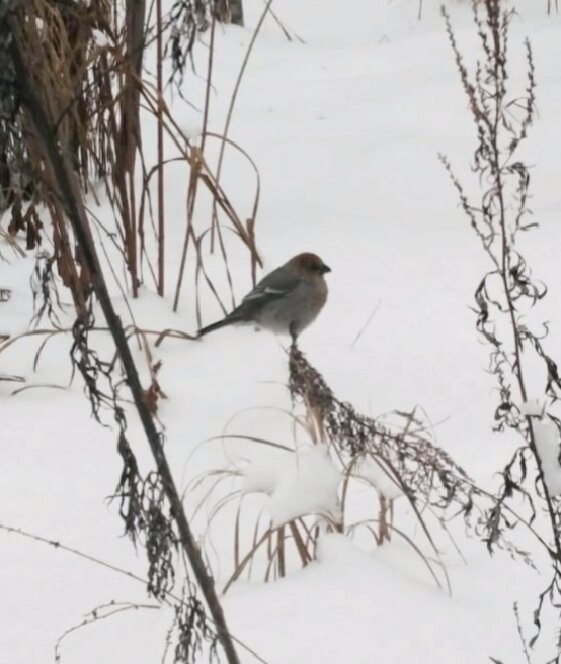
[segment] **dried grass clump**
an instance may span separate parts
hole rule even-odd
[[[301,400],[319,432],[321,440],[334,448],[341,457],[351,460],[361,455],[368,454],[378,459],[413,505],[421,502],[440,510],[445,510],[453,505],[468,517],[473,507],[474,495],[477,491],[467,474],[445,451],[437,447],[428,439],[424,423],[417,419],[415,412],[407,413],[395,410],[396,425],[358,414],[351,404],[338,400],[321,375],[307,360],[296,346],[291,346],[289,363],[289,390],[294,400]]]
[[[194,269],[193,298],[200,319],[198,289],[205,283],[218,298],[218,290],[204,268],[206,227],[196,230],[193,221],[199,183],[214,199],[211,251],[215,251],[214,238],[217,234],[228,282],[232,289],[227,253],[219,223],[229,226],[249,251],[252,276],[261,262],[254,242],[259,183],[251,215],[246,220],[238,214],[205,157],[204,148],[207,136],[240,153],[255,168],[248,156],[227,136],[212,135],[207,132],[209,94],[206,103],[202,147],[197,147],[182,133],[164,100],[163,59],[170,56],[174,72],[181,71],[192,51],[194,31],[207,28],[208,2],[175,2],[167,13],[163,13],[161,0],[154,4],[156,11],[148,11],[146,2],[127,2],[122,11],[113,0],[94,0],[89,3],[34,1],[17,5],[11,14],[18,29],[18,40],[35,89],[56,131],[57,140],[68,165],[77,176],[76,194],[96,196],[95,184],[100,181],[115,218],[115,226],[101,224],[92,210],[85,210],[84,224],[99,233],[101,242],[110,242],[122,258],[134,297],[145,278],[145,267],[159,294],[165,295],[165,217],[166,165],[172,161],[183,161],[186,166],[185,180],[189,183],[186,205],[185,238],[180,269],[175,287],[174,309],[177,309],[187,258],[191,258]],[[6,74],[0,85],[0,204],[9,221],[0,233],[24,240],[28,251],[39,246],[45,235],[51,244],[58,278],[70,289],[78,315],[87,313],[92,284],[68,223],[50,163],[31,120],[20,103],[16,78],[8,57],[1,63]],[[149,161],[143,149],[141,111],[153,114],[157,121],[157,156],[154,164]],[[142,66],[145,47],[154,40],[157,44],[156,77],[154,84]],[[175,154],[170,157],[163,152],[166,133],[173,143]],[[157,201],[152,201],[152,186],[157,178]],[[214,41],[209,52],[209,64],[213,61]]]
[[[234,301],[234,285],[224,233],[231,232],[247,249],[253,281],[261,261],[256,246],[255,228],[259,198],[259,172],[249,156],[227,135],[212,134],[206,129],[211,94],[207,95],[202,143],[198,146],[185,135],[165,102],[163,72],[164,58],[172,57],[172,68],[177,74],[177,52],[163,49],[173,43],[174,35],[187,63],[194,42],[188,31],[206,29],[203,18],[210,15],[208,2],[175,2],[167,14],[158,0],[149,11],[146,2],[128,2],[122,7],[112,0],[97,0],[87,3],[34,1],[7,8],[36,95],[54,128],[58,146],[72,175],[72,186],[84,227],[104,254],[111,272],[125,298],[129,288],[120,281],[123,274],[134,296],[140,284],[152,279],[159,294],[165,295],[165,216],[166,166],[171,162],[184,162],[187,189],[181,262],[174,287],[174,310],[178,309],[181,293],[185,293],[201,327],[202,321],[201,290],[206,288],[225,310],[218,279],[210,273],[206,264],[210,252],[221,255],[224,281]],[[35,307],[33,327],[48,316],[52,329],[32,329],[28,336],[45,336],[35,356],[34,368],[49,339],[73,328],[63,315],[65,296],[62,286],[69,289],[76,314],[96,329],[92,316],[92,280],[73,232],[45,146],[22,99],[7,45],[0,53],[0,63],[5,74],[0,82],[0,202],[2,213],[0,236],[19,256],[25,253],[21,247],[38,252],[37,265],[31,280]],[[256,189],[249,213],[239,214],[220,182],[220,172],[206,161],[205,144],[218,141],[224,150],[234,150],[255,172]],[[141,113],[150,113],[157,119],[157,157],[151,164],[143,149]],[[134,330],[148,357],[151,349],[146,337],[155,335],[157,346],[168,336],[189,340],[195,337],[181,330],[138,330],[129,307]],[[149,361],[150,383],[144,393],[151,412],[156,413],[159,399],[166,398],[157,378],[158,366]],[[154,40],[157,45],[155,82],[143,67],[143,50]],[[100,187],[113,211],[112,219],[100,221],[94,213]],[[197,200],[202,189],[214,200],[211,218],[205,219],[198,213]],[[0,354],[23,337],[0,336]],[[210,94],[214,43],[211,39],[208,90]],[[164,142],[168,137],[173,144],[174,156],[164,154]]]
[[[207,471],[189,483],[186,493],[197,506],[193,517],[205,507],[209,509],[203,546],[209,558],[213,550],[211,528],[226,511],[232,521],[233,569],[225,585],[226,590],[239,578],[257,576],[267,580],[283,577],[296,566],[305,566],[315,559],[318,539],[323,532],[339,532],[351,537],[370,538],[377,547],[395,537],[405,541],[439,587],[450,589],[447,573],[435,540],[436,531],[443,530],[461,557],[460,551],[448,527],[451,520],[460,516],[467,531],[485,540],[489,549],[500,548],[532,565],[527,554],[508,539],[506,534],[521,524],[531,527],[512,510],[475,484],[458,464],[432,441],[428,426],[417,409],[407,413],[396,410],[391,417],[371,418],[358,413],[350,404],[337,399],[321,375],[294,344],[289,355],[289,389],[296,407],[303,406],[301,415],[289,414],[297,431],[304,431],[308,444],[324,446],[340,472],[339,507],[335,514],[302,514],[278,526],[263,513],[264,503],[247,494],[264,489],[247,489],[237,455],[228,453],[232,465]],[[400,496],[407,503],[423,535],[424,543],[418,543],[407,531],[409,526],[394,523],[394,500]],[[284,454],[294,454],[299,448],[250,435],[225,435],[218,439],[223,442],[236,440]],[[367,513],[358,516],[353,501],[359,491]]]
[[[225,593],[235,581],[244,577],[248,579],[259,578],[268,581],[284,577],[294,566],[304,567],[314,560],[319,537],[322,533],[343,532],[342,514],[340,510],[318,513],[302,514],[280,524],[274,524],[271,518],[265,514],[262,497],[271,493],[266,488],[247,488],[244,484],[245,472],[242,462],[246,460],[245,453],[240,456],[236,454],[228,454],[232,463],[229,467],[209,470],[189,482],[185,492],[191,503],[196,505],[192,518],[207,508],[202,546],[208,558],[213,549],[212,532],[214,527],[221,528],[219,520],[223,513],[233,517],[232,541],[233,549],[232,569],[224,585]],[[290,446],[253,436],[225,435],[216,439],[223,444],[229,442],[248,445],[249,455],[256,452],[272,451],[276,454],[294,456],[299,449],[298,445]],[[294,426],[305,432],[309,443],[313,443],[313,433],[308,430],[305,421],[287,413],[293,420]]]
[[[427,433],[428,427],[418,417],[415,410],[411,412],[393,411],[394,422],[390,425],[386,419],[375,419],[359,414],[349,403],[338,400],[319,372],[311,365],[297,347],[293,346],[290,352],[290,373],[289,388],[294,399],[303,403],[327,444],[350,463],[365,454],[372,456],[388,474],[389,480],[396,483],[406,497],[434,552],[438,553],[425,519],[425,511],[433,516],[438,527],[446,528],[447,521],[461,516],[467,531],[483,540],[491,553],[496,548],[501,549],[531,565],[532,561],[528,554],[506,536],[521,525],[533,532],[532,521],[521,517],[512,507],[505,505],[503,496],[498,498],[475,484],[463,469],[443,450],[434,444]]]
[[[84,191],[89,188],[91,180],[106,175],[110,136],[101,117],[105,104],[101,92],[101,78],[110,76],[106,56],[109,46],[100,46],[94,37],[94,32],[111,40],[111,3],[99,0],[89,3],[53,3],[41,0],[19,5],[13,12],[18,28],[19,41],[24,49],[34,87],[56,127],[58,141],[71,167],[79,177]],[[31,250],[41,243],[47,217],[53,226],[49,230],[58,273],[64,285],[70,288],[78,312],[85,312],[90,280],[74,250],[74,245],[68,227],[51,166],[29,117],[20,106],[16,79],[11,65],[7,62],[6,77],[2,90],[0,129],[0,176],[2,191],[2,207],[11,215],[6,231],[13,237],[24,232],[26,249]]]

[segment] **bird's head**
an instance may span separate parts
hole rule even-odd
[[[312,253],[303,253],[296,256],[289,261],[288,265],[304,275],[312,276],[322,276],[326,273],[330,272],[331,268],[324,263],[320,257]]]

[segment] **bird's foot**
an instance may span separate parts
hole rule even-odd
[[[289,331],[291,338],[292,341],[291,346],[296,349],[297,343],[297,329],[296,324],[294,321],[290,323],[289,327]]]

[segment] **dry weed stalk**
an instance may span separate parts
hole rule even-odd
[[[93,324],[93,315],[87,310],[78,317],[73,327],[74,342],[71,353],[73,364],[82,376],[94,415],[99,419],[101,409],[107,407],[112,411],[118,431],[117,447],[124,464],[116,491],[127,532],[133,540],[143,543],[149,564],[148,590],[155,598],[163,599],[174,585],[176,552],[181,548],[188,563],[188,568],[206,601],[215,629],[208,627],[204,610],[196,623],[181,624],[190,630],[181,634],[189,649],[182,661],[194,661],[200,640],[216,635],[228,662],[235,664],[239,661],[216,591],[193,538],[163,447],[162,437],[147,406],[145,396],[123,327],[112,305],[87,220],[75,173],[69,166],[67,146],[59,142],[51,113],[38,91],[25,61],[18,13],[0,16],[0,39],[8,45],[11,64],[13,94],[19,97],[26,120],[32,124],[53,174],[55,186],[75,236],[94,291],[107,322],[124,370],[127,383],[154,459],[156,470],[143,477],[127,436],[127,421],[124,409],[120,402],[112,365],[101,358],[88,344],[88,333]]]
[[[177,619],[178,614],[195,616],[201,625],[204,621],[204,616],[201,612],[201,607],[193,604],[193,589],[185,582],[180,594],[172,592],[166,592],[163,602],[174,610],[175,618],[167,636],[162,663],[168,662],[167,654],[171,647],[174,633],[179,646],[174,653],[173,664],[183,664],[190,661],[189,657],[194,650],[186,650],[187,643],[184,635],[190,633],[196,637],[192,630],[186,629],[186,625]],[[41,535],[0,523],[0,531],[47,546],[63,554],[69,554],[89,563],[137,582],[146,587],[150,581],[130,571],[78,549],[68,546],[62,541],[50,539]],[[79,625],[69,629],[58,639],[55,649],[59,651],[60,657],[60,645],[67,635],[95,621],[95,617],[91,611]],[[262,664],[268,663],[243,642],[233,637],[237,644],[251,656],[253,660]],[[213,662],[216,658],[216,643],[212,634],[207,634],[210,645],[209,659]],[[104,619],[114,614],[111,607],[116,607],[116,602],[109,602],[101,607],[104,611],[100,618]],[[131,602],[121,602],[119,606],[132,608],[143,608],[144,605],[138,605]],[[146,608],[162,608],[158,605],[147,605]]]
[[[41,0],[34,0],[26,5],[20,5],[14,13],[25,49],[25,56],[30,65],[30,75],[43,103],[55,121],[58,139],[72,167],[80,177],[82,187],[88,190],[91,180],[107,173],[108,136],[99,117],[103,112],[104,102],[100,95],[100,78],[108,75],[106,55],[107,47],[99,46],[93,36],[96,31],[111,40],[109,3],[98,0],[86,6],[82,4],[52,3]],[[24,230],[28,250],[40,243],[43,225],[41,206],[46,206],[52,225],[52,237],[58,273],[64,285],[70,288],[78,312],[85,313],[89,294],[89,277],[74,247],[51,168],[32,124],[22,111],[12,87],[4,91],[2,107],[12,110],[1,119],[0,130],[3,160],[10,177],[3,181],[5,204],[12,214],[8,229],[12,236]],[[9,67],[6,72],[14,76]]]
[[[540,596],[532,618],[537,631],[529,643],[532,648],[541,631],[546,598],[550,609],[558,618],[561,605],[561,498],[552,491],[544,476],[544,463],[538,449],[538,429],[545,423],[554,428],[559,446],[561,424],[557,412],[561,397],[561,380],[557,365],[543,347],[548,325],[538,332],[524,318],[546,294],[546,286],[534,279],[531,269],[519,248],[521,236],[538,225],[527,221],[530,177],[528,166],[516,157],[516,152],[534,120],[536,111],[534,62],[530,42],[526,40],[526,79],[524,92],[516,97],[507,92],[508,36],[513,10],[506,8],[500,0],[483,0],[473,4],[475,25],[479,39],[481,57],[472,73],[468,72],[447,12],[443,10],[449,39],[476,130],[477,142],[472,167],[482,186],[481,200],[476,205],[470,202],[459,179],[453,172],[448,159],[441,157],[459,194],[461,205],[491,264],[491,269],[482,279],[475,292],[477,330],[490,348],[489,370],[496,378],[500,400],[495,412],[496,430],[510,429],[518,434],[521,444],[502,471],[494,509],[488,513],[486,526],[488,547],[494,547],[500,534],[499,523],[509,505],[520,500],[527,511],[526,521],[537,528],[535,533],[552,563],[552,580]],[[527,367],[531,361],[543,364],[545,383],[539,395],[540,412],[536,412],[532,402],[536,397],[528,387]],[[546,527],[537,519],[538,511],[546,515]],[[557,641],[555,661],[559,660],[561,649]],[[561,473],[560,462],[552,472]]]
[[[302,401],[307,411],[314,420],[322,438],[344,457],[352,459],[362,454],[374,454],[388,468],[404,493],[413,501],[420,500],[444,510],[454,502],[468,515],[473,506],[473,484],[463,469],[454,462],[446,452],[431,443],[425,433],[423,423],[418,420],[414,412],[410,413],[396,412],[396,416],[402,421],[402,426],[392,426],[357,413],[350,404],[337,399],[321,375],[306,359],[299,349],[293,345],[290,350],[289,367],[289,389],[293,399]]]
[[[142,604],[125,601],[119,601],[112,600],[94,608],[85,615],[81,622],[67,629],[57,640],[55,647],[55,663],[60,664],[62,661],[61,648],[64,641],[72,634],[88,626],[122,613],[130,611],[137,611],[143,609],[161,609],[160,605],[156,604]]]
[[[304,567],[314,560],[320,533],[341,532],[342,527],[337,514],[308,514],[299,516],[277,525],[264,515],[262,509],[255,510],[249,503],[249,492],[237,487],[223,490],[226,483],[239,483],[244,475],[238,468],[227,468],[207,471],[192,479],[187,486],[185,492],[196,505],[191,518],[195,518],[204,508],[211,507],[205,519],[205,533],[202,546],[208,555],[212,548],[212,529],[217,518],[230,506],[234,506],[232,540],[233,546],[232,571],[223,585],[223,592],[227,592],[234,583],[245,575],[249,580],[259,574],[265,582],[285,577],[294,564]],[[254,445],[269,447],[287,454],[293,454],[295,450],[280,444],[252,436],[235,435],[231,436],[224,435],[218,438],[223,442],[227,439],[247,442]],[[248,523],[251,531],[250,542],[246,543]]]
[[[164,294],[165,257],[164,250],[165,235],[164,202],[166,164],[178,160],[186,161],[188,181],[201,182],[217,202],[236,234],[249,249],[252,275],[260,261],[255,244],[254,228],[257,199],[249,222],[242,222],[208,165],[201,165],[198,151],[180,131],[164,102],[163,60],[165,43],[175,45],[168,50],[175,73],[181,68],[180,51],[184,60],[192,53],[194,30],[206,28],[207,2],[175,2],[166,15],[159,0],[155,17],[146,11],[145,1],[128,0],[122,13],[112,0],[96,0],[87,4],[34,0],[29,3],[15,3],[14,16],[21,34],[23,54],[42,102],[53,119],[61,148],[79,177],[79,189],[96,197],[94,182],[101,181],[117,226],[103,231],[124,258],[134,296],[138,293],[143,263],[147,263],[159,294]],[[0,111],[0,204],[11,215],[7,229],[12,238],[24,234],[27,250],[38,247],[45,232],[52,241],[58,276],[71,291],[78,314],[86,313],[91,286],[74,238],[68,226],[53,173],[34,128],[25,115],[13,90],[13,74],[6,60]],[[148,164],[142,146],[141,111],[155,115],[158,127],[156,164]],[[186,237],[192,239],[195,248],[194,265],[203,266],[202,235],[193,227],[196,187],[188,187]],[[146,46],[155,39],[157,46],[155,88],[143,73],[142,58]],[[146,216],[150,217],[156,249],[156,261],[150,260]],[[178,156],[167,160],[163,150],[165,134],[172,137]],[[157,225],[151,202],[150,184],[153,174],[157,174]],[[175,309],[183,276],[182,270],[177,280]],[[93,214],[83,223],[99,223]],[[137,161],[142,165],[143,178],[138,177]],[[189,38],[183,30],[188,23]],[[208,277],[213,292],[218,292]],[[227,267],[227,254],[222,253]]]
[[[378,546],[394,536],[404,540],[420,560],[438,587],[450,589],[450,583],[434,538],[433,528],[442,528],[462,556],[446,524],[454,518],[462,517],[467,531],[485,540],[490,551],[497,547],[531,565],[532,561],[528,554],[509,539],[507,534],[521,525],[540,539],[531,522],[523,518],[511,507],[476,485],[448,454],[433,443],[416,409],[411,412],[395,411],[391,420],[386,417],[374,419],[360,414],[348,403],[337,399],[323,378],[294,344],[289,355],[289,389],[294,401],[304,406],[303,416],[291,415],[313,445],[325,445],[341,472],[340,515],[336,518],[327,514],[304,514],[276,527],[248,503],[247,492],[240,483],[244,473],[236,467],[210,470],[188,483],[186,491],[197,504],[193,517],[202,509],[210,506],[205,539],[207,554],[212,548],[211,529],[215,520],[226,509],[235,506],[233,534],[233,572],[226,583],[225,590],[244,575],[250,578],[258,565],[265,580],[282,576],[295,564],[305,566],[314,559],[318,538],[322,532],[340,532],[352,537],[364,530]],[[430,558],[404,530],[395,525],[393,518],[393,498],[404,495],[432,551]],[[348,509],[349,495],[359,483],[368,483],[372,492],[372,510],[367,518],[354,521]],[[250,435],[224,435],[219,440],[235,439],[290,454],[296,451],[279,443]],[[253,524],[251,541],[247,547],[243,543],[249,522]],[[374,477],[360,467],[364,460],[375,467]]]
[[[311,445],[325,445],[331,452],[331,459],[340,472],[339,507],[336,514],[303,514],[280,525],[273,525],[248,497],[253,489],[245,489],[242,482],[245,472],[236,467],[210,470],[195,478],[188,484],[186,492],[197,505],[192,518],[205,507],[211,506],[206,521],[205,551],[212,551],[211,531],[215,521],[223,511],[234,505],[233,552],[233,570],[225,585],[225,591],[245,574],[249,579],[255,574],[261,574],[265,581],[282,577],[295,565],[304,567],[315,559],[318,538],[324,532],[337,532],[353,537],[364,531],[379,545],[395,536],[402,538],[420,559],[432,578],[439,587],[450,589],[446,570],[439,559],[439,555],[422,512],[431,506],[421,496],[414,500],[410,491],[408,496],[433,550],[434,560],[429,559],[407,534],[393,524],[393,497],[408,492],[403,489],[404,479],[384,460],[398,456],[385,450],[383,457],[366,442],[360,451],[356,449],[351,453],[330,436],[330,426],[319,403],[326,405],[325,393],[318,398],[317,390],[309,391],[305,384],[313,373],[315,385],[319,376],[294,347],[291,352],[292,365],[291,386],[296,390],[302,388],[305,393],[306,410],[303,416],[292,415],[295,429],[302,430]],[[357,487],[366,485],[371,489],[372,509],[369,518],[357,521],[348,509],[349,496]],[[249,435],[224,435],[218,438],[223,444],[228,440],[244,441],[262,448],[271,448],[275,453],[294,454],[297,450],[279,443]],[[360,463],[368,458],[379,470],[382,480],[376,484],[361,472]],[[409,436],[408,445],[423,438],[415,430],[419,425],[410,415],[405,430],[401,432],[402,439]],[[427,469],[427,473],[449,473],[453,464],[448,460],[442,462],[442,467]],[[398,434],[384,430],[383,436],[388,449],[396,442]],[[465,480],[463,489],[471,495],[477,492],[462,475]],[[478,507],[468,506],[467,513],[478,512]],[[248,528],[252,531],[250,543],[246,544]],[[448,479],[448,495],[453,491],[451,483]],[[377,433],[383,428],[376,424]],[[368,432],[368,440],[374,437]]]
[[[293,399],[301,402],[316,421],[326,443],[349,465],[366,454],[374,459],[387,477],[406,497],[434,553],[439,556],[424,514],[433,514],[439,526],[446,527],[446,522],[459,516],[463,518],[467,529],[483,538],[490,550],[495,546],[501,548],[531,564],[528,554],[506,538],[505,534],[520,525],[531,528],[531,524],[520,518],[512,508],[501,513],[499,501],[472,481],[466,473],[445,451],[433,444],[427,433],[427,428],[416,412],[393,411],[395,422],[367,417],[357,412],[352,405],[338,400],[321,375],[294,344],[290,349],[289,368],[290,372],[289,387]],[[493,515],[495,529],[489,533],[489,515]]]

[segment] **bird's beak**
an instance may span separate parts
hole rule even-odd
[[[328,266],[324,264],[322,267],[322,272],[323,274],[331,272],[331,268]]]

